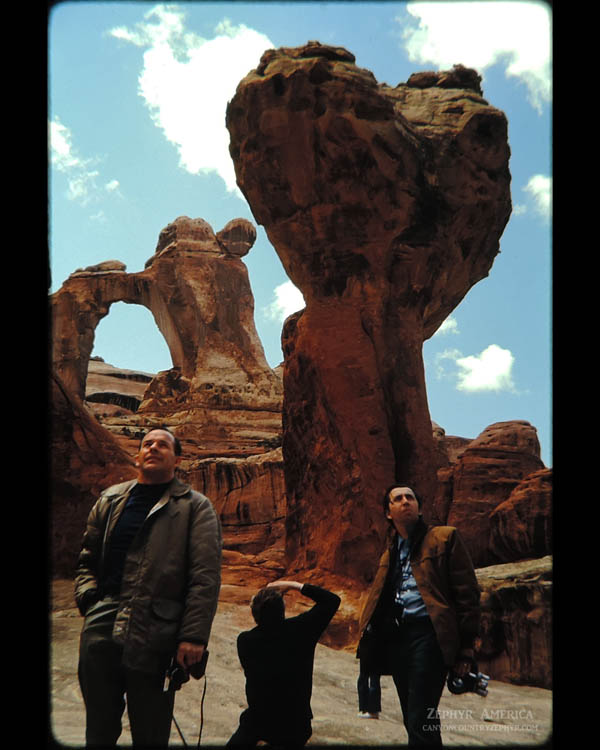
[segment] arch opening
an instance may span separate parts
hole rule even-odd
[[[136,412],[142,400],[145,389],[158,372],[172,368],[173,364],[169,348],[150,311],[142,305],[115,301],[111,306],[108,313],[98,324],[94,333],[94,343],[88,367],[85,386],[85,400],[98,416],[108,416],[120,413]]]

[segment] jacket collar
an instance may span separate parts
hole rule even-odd
[[[180,480],[175,476],[163,494],[163,498],[168,497],[178,498],[184,495],[190,491],[190,486]],[[138,479],[134,479],[115,486],[109,490],[108,494],[111,498],[121,496],[128,496],[133,488],[138,484]]]
[[[190,491],[190,486],[182,481],[177,477],[175,476],[167,490],[171,497],[178,498],[184,495]]]
[[[414,549],[419,545],[430,526],[424,521],[422,516],[420,515],[415,525],[409,538],[411,546]],[[389,544],[391,549],[394,550],[397,546],[397,540],[399,535],[395,528],[390,523]]]

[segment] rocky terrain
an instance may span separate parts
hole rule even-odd
[[[379,506],[382,487],[409,479],[425,498],[425,520],[458,526],[472,554],[482,591],[483,626],[480,663],[509,703],[519,695],[542,695],[546,706],[552,682],[552,469],[542,464],[535,426],[520,419],[490,425],[477,436],[450,436],[432,421],[425,397],[422,346],[473,285],[490,271],[511,206],[505,115],[484,101],[477,73],[464,69],[413,76],[393,89],[356,66],[350,52],[309,42],[305,47],[266,52],[259,67],[242,81],[226,115],[238,181],[292,279],[303,292],[307,308],[287,319],[282,334],[284,361],[275,371],[268,366],[254,323],[254,300],[243,258],[254,242],[256,228],[246,219],[234,219],[216,233],[203,218],[176,217],[161,233],[143,272],[131,273],[117,260],[75,271],[49,299],[52,319],[50,547],[53,579],[71,579],[87,514],[102,488],[136,475],[132,457],[146,428],[166,424],[183,444],[182,478],[211,499],[223,523],[225,548],[219,622],[229,641],[215,644],[215,679],[223,679],[209,700],[224,701],[210,712],[223,724],[207,729],[212,738],[225,738],[239,712],[239,690],[227,677],[236,660],[230,653],[234,631],[245,622],[249,597],[264,583],[285,576],[322,584],[341,594],[343,604],[323,639],[321,685],[326,687],[318,741],[374,744],[397,736],[398,722],[362,725],[354,716],[356,618],[387,531]],[[91,357],[96,325],[119,300],[149,308],[169,347],[174,367],[156,374],[121,370]],[[68,604],[54,612],[56,639],[72,650],[74,612]],[[72,680],[64,666],[57,667],[56,706],[76,700]]]
[[[486,698],[471,694],[454,696],[445,689],[439,706],[444,744],[451,747],[470,746],[532,747],[542,744],[550,737],[552,729],[552,691],[536,687],[514,685],[492,680]],[[312,705],[314,715],[312,736],[307,746],[336,746],[382,747],[406,744],[407,739],[392,678],[382,677],[382,713],[378,721],[359,719],[357,715],[356,681],[358,674],[357,661],[352,652],[318,644],[315,657]],[[202,747],[223,746],[236,728],[240,713],[245,708],[244,677],[237,657],[235,644],[238,633],[253,626],[247,603],[237,604],[221,601],[213,626],[203,708]],[[56,580],[53,589],[50,687],[52,706],[50,731],[60,746],[83,747],[85,721],[83,705],[76,676],[79,633],[82,621],[72,601],[72,581]],[[188,682],[177,694],[174,715],[188,746],[196,747],[200,729],[204,680]],[[128,746],[131,742],[126,714],[119,746]],[[174,724],[169,746],[182,747],[183,742]],[[298,601],[287,598],[289,611],[294,612]]]

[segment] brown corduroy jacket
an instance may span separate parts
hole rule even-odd
[[[413,532],[410,559],[414,577],[432,623],[446,664],[451,667],[459,658],[474,659],[474,642],[479,633],[480,615],[480,591],[471,558],[456,528],[448,526],[429,526],[420,518]],[[378,568],[359,619],[359,633],[361,637],[370,623],[376,639],[378,628],[393,600],[392,578],[397,550],[397,533],[393,533],[387,547],[381,557]]]

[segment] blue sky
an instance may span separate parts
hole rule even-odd
[[[485,99],[506,113],[509,124],[513,212],[499,244],[501,249],[488,278],[478,283],[423,348],[431,418],[450,435],[473,438],[493,422],[524,418],[538,429],[545,465],[552,466],[551,361],[552,82],[551,13],[544,3],[506,2],[442,2],[259,2],[109,3],[67,2],[53,6],[48,25],[48,106],[51,293],[57,290],[72,271],[112,258],[126,263],[128,272],[140,272],[154,251],[160,230],[179,216],[202,217],[218,232],[233,217],[253,218],[249,207],[236,186],[225,124],[225,108],[239,81],[257,64],[264,49],[301,45],[311,40],[347,48],[355,55],[357,66],[371,70],[379,82],[396,85],[418,70],[446,70],[459,63],[479,70]],[[97,327],[93,354],[118,367],[154,372],[173,366],[168,349],[147,309],[117,302]],[[262,227],[258,227],[258,240],[245,259],[255,300],[255,324],[271,367],[281,363],[280,333],[283,319],[303,306],[302,297],[289,280]]]

